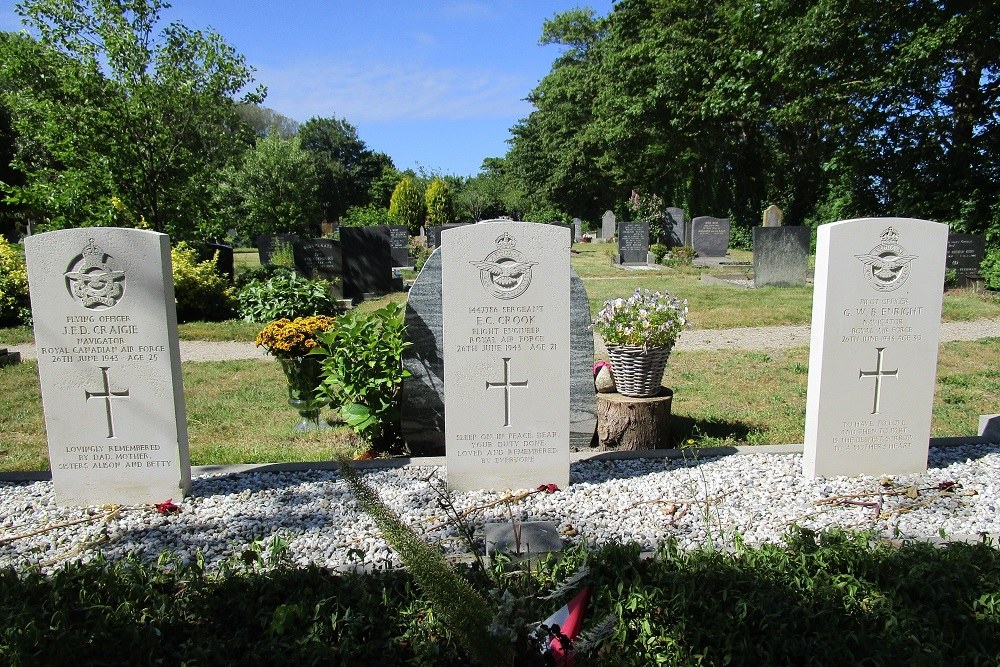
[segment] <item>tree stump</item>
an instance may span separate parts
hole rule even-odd
[[[666,447],[669,442],[669,421],[673,392],[667,388],[662,388],[656,397],[642,398],[632,398],[617,393],[597,394],[597,435],[600,451],[635,451]]]

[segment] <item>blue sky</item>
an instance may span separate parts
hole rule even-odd
[[[256,80],[269,88],[265,105],[300,122],[314,116],[344,118],[358,128],[359,135],[371,149],[389,153],[398,169],[419,168],[438,173],[465,176],[476,174],[484,158],[505,155],[510,128],[532,110],[524,98],[548,72],[561,47],[538,45],[543,21],[560,12],[582,6],[592,7],[600,17],[610,13],[613,0],[428,0],[417,2],[318,0],[175,0],[163,16],[168,20],[178,20],[192,28],[216,30],[257,69]],[[0,0],[0,31],[21,29],[11,0]]]

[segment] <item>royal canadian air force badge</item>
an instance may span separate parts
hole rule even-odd
[[[910,271],[910,264],[918,255],[907,255],[902,246],[898,244],[899,235],[893,227],[889,227],[880,235],[882,241],[867,254],[854,256],[865,264],[864,274],[869,283],[878,291],[889,292],[898,288],[906,282]]]
[[[480,269],[481,282],[488,293],[500,299],[513,299],[524,293],[531,282],[532,267],[539,262],[526,260],[521,252],[516,249],[516,241],[509,233],[505,232],[496,239],[497,250],[492,251],[483,261],[471,261],[470,263]]]
[[[69,292],[76,299],[86,308],[100,310],[113,307],[121,298],[125,289],[125,273],[113,258],[96,245],[92,238],[81,253],[71,263],[65,275]]]

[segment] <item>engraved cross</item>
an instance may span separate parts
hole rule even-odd
[[[892,370],[883,370],[883,358],[884,348],[877,348],[877,362],[875,370],[871,371],[865,371],[859,370],[859,380],[870,377],[875,379],[874,392],[873,409],[871,414],[878,414],[880,407],[881,388],[882,378],[887,377],[898,378],[898,369]]]
[[[509,363],[512,358],[503,358],[504,364],[504,378],[502,382],[494,382],[486,381],[487,390],[491,388],[504,388],[504,426],[509,428],[510,424],[510,389],[513,387],[527,387],[528,383],[527,380],[515,382],[510,380],[509,375]]]
[[[118,392],[114,392],[110,390],[110,384],[108,375],[109,367],[100,367],[102,372],[104,388],[103,393],[92,392],[85,390],[85,396],[88,401],[93,398],[103,398],[105,402],[106,415],[108,428],[108,433],[107,438],[115,438],[114,429],[112,406],[112,399],[129,398],[129,389]]]

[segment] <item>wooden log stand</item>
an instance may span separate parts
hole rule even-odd
[[[669,447],[669,425],[671,405],[673,393],[670,389],[663,387],[657,396],[646,398],[634,398],[615,393],[597,393],[597,435],[598,443],[600,451],[631,451],[662,448]]]

